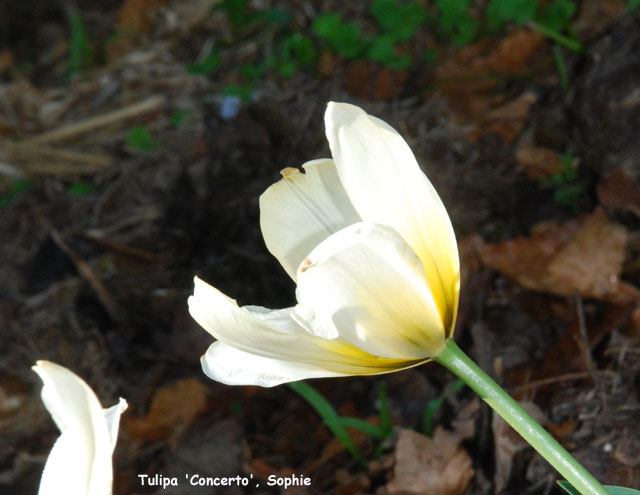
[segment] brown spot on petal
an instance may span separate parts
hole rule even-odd
[[[301,263],[298,270],[301,273],[305,272],[308,268],[310,268],[313,264],[312,260],[308,257],[301,262]]]
[[[286,179],[296,173],[300,173],[298,169],[293,167],[286,167],[280,171],[280,173],[284,179]]]

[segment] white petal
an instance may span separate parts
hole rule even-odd
[[[209,348],[206,354],[202,357],[201,362],[204,373],[212,379],[228,385],[255,385],[265,387],[270,387],[284,383],[310,378],[344,376],[345,374],[331,371],[313,366],[305,363],[286,361],[264,357],[238,350],[221,342],[215,342]]]
[[[293,168],[287,168],[282,171],[283,178],[265,191],[260,198],[260,223],[265,243],[270,252],[277,258],[287,272],[294,280],[298,266],[314,247],[330,235],[348,225],[360,221],[341,184],[333,160],[322,159],[309,162],[303,166],[305,173]]]
[[[419,259],[397,232],[390,227],[373,224],[361,223],[352,225],[333,235],[317,247],[301,265],[298,274],[297,296],[299,303],[295,310],[298,317],[308,322],[315,334],[331,338],[336,335],[370,354],[395,359],[423,359],[436,355],[444,346],[445,330],[429,288],[429,284]]]
[[[292,318],[292,308],[276,310],[254,307],[239,307],[235,302],[213,287],[196,277],[194,295],[189,298],[189,310],[193,318],[206,330],[220,341],[212,346],[203,358],[203,368],[208,375],[225,383],[235,383],[240,381],[257,385],[270,386],[281,382],[297,380],[303,377],[311,377],[384,373],[416,365],[426,358],[399,359],[380,357],[369,353],[342,339],[326,340],[310,333]],[[255,359],[244,361],[232,356],[253,355]],[[264,368],[266,375],[262,378],[256,370],[257,363]],[[213,358],[221,360],[218,367]]]
[[[33,369],[41,378],[44,384],[41,395],[44,403],[61,432],[49,456],[42,475],[39,494],[44,495],[64,493],[71,495],[111,495],[112,481],[112,454],[117,433],[120,414],[127,408],[126,402],[121,398],[119,404],[107,410],[103,410],[94,392],[83,380],[66,368],[47,361],[38,361]]]
[[[405,141],[394,129],[384,122],[367,114],[356,106],[331,102],[328,106],[325,116],[326,132],[341,181],[354,207],[364,221],[391,226],[402,236],[421,260],[433,291],[435,300],[447,330],[452,326],[456,311],[459,286],[459,265],[456,241],[449,217],[437,193],[418,165],[413,154]]]

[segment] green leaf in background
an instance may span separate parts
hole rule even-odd
[[[170,122],[174,127],[179,128],[183,123],[186,119],[192,115],[192,111],[190,110],[182,109],[178,108],[173,111],[170,117]]]
[[[499,29],[505,24],[511,22],[521,25],[526,21],[535,17],[538,4],[538,0],[490,0],[485,12],[488,28],[492,31]]]
[[[71,185],[67,188],[67,192],[72,195],[87,195],[93,193],[94,189],[91,183],[84,182],[79,182]]]
[[[395,39],[390,35],[383,35],[373,39],[367,51],[367,57],[372,60],[380,62],[388,68],[392,70],[403,70],[409,68],[412,62],[410,55],[397,55]]]
[[[14,199],[22,192],[28,189],[32,186],[33,182],[29,180],[19,180],[12,183],[9,190],[6,194],[0,194],[0,207],[6,206],[9,203]]]
[[[438,21],[441,29],[449,36],[455,44],[462,45],[471,42],[475,37],[478,23],[476,19],[472,18],[469,13],[469,7],[473,0],[436,0],[436,7],[440,14]]]
[[[69,52],[69,75],[73,75],[79,73],[82,68],[89,66],[93,63],[93,53],[90,46],[88,37],[85,30],[83,21],[79,14],[74,13],[70,15],[71,33]]]
[[[286,36],[282,42],[279,50],[280,56],[273,59],[272,68],[276,68],[282,77],[291,77],[300,67],[307,68],[312,67],[315,62],[317,55],[313,42],[310,37],[297,33],[293,33]]]
[[[219,67],[220,63],[220,56],[217,48],[214,43],[210,48],[208,53],[201,61],[190,64],[187,65],[187,70],[190,74],[211,75]]]
[[[568,25],[570,20],[577,10],[576,4],[570,0],[556,0],[548,4],[541,5],[540,10],[536,18],[536,22],[552,30],[560,32],[564,30]]]
[[[270,24],[277,25],[283,25],[288,23],[292,18],[292,14],[288,11],[283,9],[275,8],[271,8],[264,10],[260,11],[253,16],[251,20],[263,20]]]
[[[605,490],[611,495],[640,495],[640,491],[631,488],[616,486],[604,485]],[[570,495],[581,495],[581,493],[572,486],[569,482],[563,480],[556,483]]]
[[[213,11],[220,10],[224,11],[234,31],[240,31],[249,23],[248,8],[248,0],[223,0],[211,8]]]
[[[574,184],[572,185],[562,186],[555,191],[553,199],[556,204],[576,210],[578,209],[578,204],[585,191],[584,186],[580,184]]]
[[[361,456],[357,448],[348,434],[338,413],[328,401],[312,387],[303,381],[288,383],[288,386],[309,403],[321,417],[326,425],[331,431],[337,439],[341,441],[346,448],[356,460],[360,460]]]
[[[252,98],[254,84],[250,83],[246,84],[229,84],[224,87],[222,91],[222,96],[234,96],[238,98],[244,102],[249,102]]]
[[[299,33],[293,33],[285,39],[283,50],[286,56],[295,60],[298,65],[307,68],[312,67],[316,60],[317,54],[313,42],[310,37]]]
[[[422,428],[424,435],[431,437],[433,430],[433,419],[436,413],[444,403],[445,396],[455,394],[465,387],[464,381],[457,379],[450,385],[443,395],[434,399],[429,401],[426,405],[422,420]]]
[[[316,17],[313,22],[311,27],[316,36],[327,43],[335,51],[347,58],[355,58],[361,55],[365,49],[367,44],[365,39],[362,35],[358,26],[354,24],[343,22],[339,14],[323,14]]]
[[[373,0],[370,9],[371,14],[376,20],[381,29],[387,34],[398,40],[406,41],[415,34],[421,23],[427,19],[427,13],[423,6],[415,2],[411,2],[401,3],[396,0]]]
[[[136,125],[130,130],[125,143],[131,148],[139,152],[144,152],[151,151],[159,147],[160,143],[152,138],[146,127],[140,125]]]
[[[640,0],[628,0],[628,6],[627,8],[629,13],[632,13],[640,7]]]

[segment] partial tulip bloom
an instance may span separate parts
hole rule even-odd
[[[216,339],[202,358],[203,371],[213,379],[227,384],[271,386],[307,378],[386,373],[421,364],[438,355],[453,332],[457,308],[459,288],[459,262],[455,236],[448,214],[433,186],[422,171],[407,143],[392,127],[353,105],[331,102],[325,114],[326,132],[333,158],[304,163],[303,171],[292,168],[283,169],[281,179],[260,196],[260,224],[267,248],[296,283],[296,306],[274,310],[253,306],[239,307],[235,301],[196,277],[194,294],[189,299],[190,314]]]
[[[118,404],[104,410],[93,390],[78,376],[66,368],[51,362],[40,360],[32,368],[40,377],[44,384],[41,394],[43,402],[61,432],[50,453],[44,468],[38,495],[110,495],[112,491],[112,455],[117,439],[120,416],[127,408],[127,402],[121,398]]]

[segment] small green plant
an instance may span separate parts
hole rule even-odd
[[[425,408],[422,419],[422,427],[423,433],[427,436],[431,436],[433,431],[434,416],[444,403],[445,398],[456,394],[465,387],[464,381],[457,379],[451,383],[443,395],[428,402]]]
[[[71,34],[69,46],[69,65],[68,72],[71,77],[80,72],[82,68],[89,67],[93,62],[93,54],[85,28],[81,16],[77,13],[72,13],[69,18],[71,27]]]
[[[277,8],[272,8],[261,10],[256,12],[251,9],[248,0],[223,0],[215,5],[211,11],[223,11],[226,15],[236,36],[241,36],[244,31],[262,22],[270,24],[285,24],[289,22],[291,18],[291,13],[285,10]]]
[[[317,37],[328,45],[330,49],[347,58],[352,59],[361,56],[364,52],[367,45],[367,41],[356,24],[344,22],[339,14],[335,13],[318,15],[314,20],[311,27],[312,30]]]
[[[94,189],[92,184],[85,182],[78,182],[69,186],[67,189],[68,194],[73,195],[87,195],[93,193]]]
[[[187,65],[187,71],[192,74],[196,74],[208,76],[214,73],[218,69],[221,60],[218,48],[214,42],[210,48],[206,56],[202,60]]]
[[[24,191],[25,191],[31,187],[33,183],[29,180],[17,180],[10,185],[8,193],[0,194],[0,207],[3,207],[7,205]]]
[[[578,203],[584,192],[584,185],[572,183],[576,180],[577,174],[577,169],[572,151],[568,151],[562,155],[558,167],[558,172],[542,180],[543,184],[555,188],[554,197],[554,202],[561,206],[577,209]]]
[[[192,116],[192,111],[184,109],[176,108],[172,113],[170,117],[170,121],[172,125],[176,128],[181,127],[185,120]]]
[[[472,17],[469,12],[469,8],[473,0],[437,0],[435,5],[440,15],[438,19],[438,26],[441,33],[450,38],[456,45],[463,45],[471,42],[476,37],[479,26],[478,20]]]
[[[127,146],[138,152],[147,152],[156,149],[160,146],[160,142],[152,138],[147,128],[140,125],[135,125],[130,131],[127,137],[126,142]]]
[[[315,63],[317,55],[313,42],[310,37],[299,33],[288,33],[280,42],[277,50],[278,55],[270,58],[267,62],[267,67],[274,69],[283,77],[287,78],[293,75],[301,68],[311,68]]]
[[[373,457],[378,456],[382,448],[382,442],[392,434],[392,428],[388,406],[386,388],[383,383],[379,391],[380,413],[380,424],[376,425],[355,417],[340,416],[330,403],[310,385],[303,381],[288,383],[289,387],[308,402],[320,416],[325,424],[337,439],[342,442],[345,447],[356,461],[362,461],[362,457],[345,428],[353,428],[381,441]]]
[[[364,58],[381,63],[386,67],[392,70],[401,70],[409,68],[413,62],[412,57],[398,48],[400,44],[408,41],[427,18],[427,12],[418,2],[409,2],[401,3],[396,0],[373,0],[369,11],[375,20],[379,31],[376,36],[364,36],[357,24],[343,21],[339,14],[330,13],[317,16],[312,23],[312,31],[329,49],[349,59]]]
[[[511,22],[517,25],[526,25],[539,32],[544,36],[574,51],[582,51],[582,45],[572,34],[566,35],[561,33],[570,30],[570,21],[577,9],[575,2],[571,0],[555,0],[540,6],[538,0],[490,0],[485,13],[486,24],[490,32],[494,32]]]

